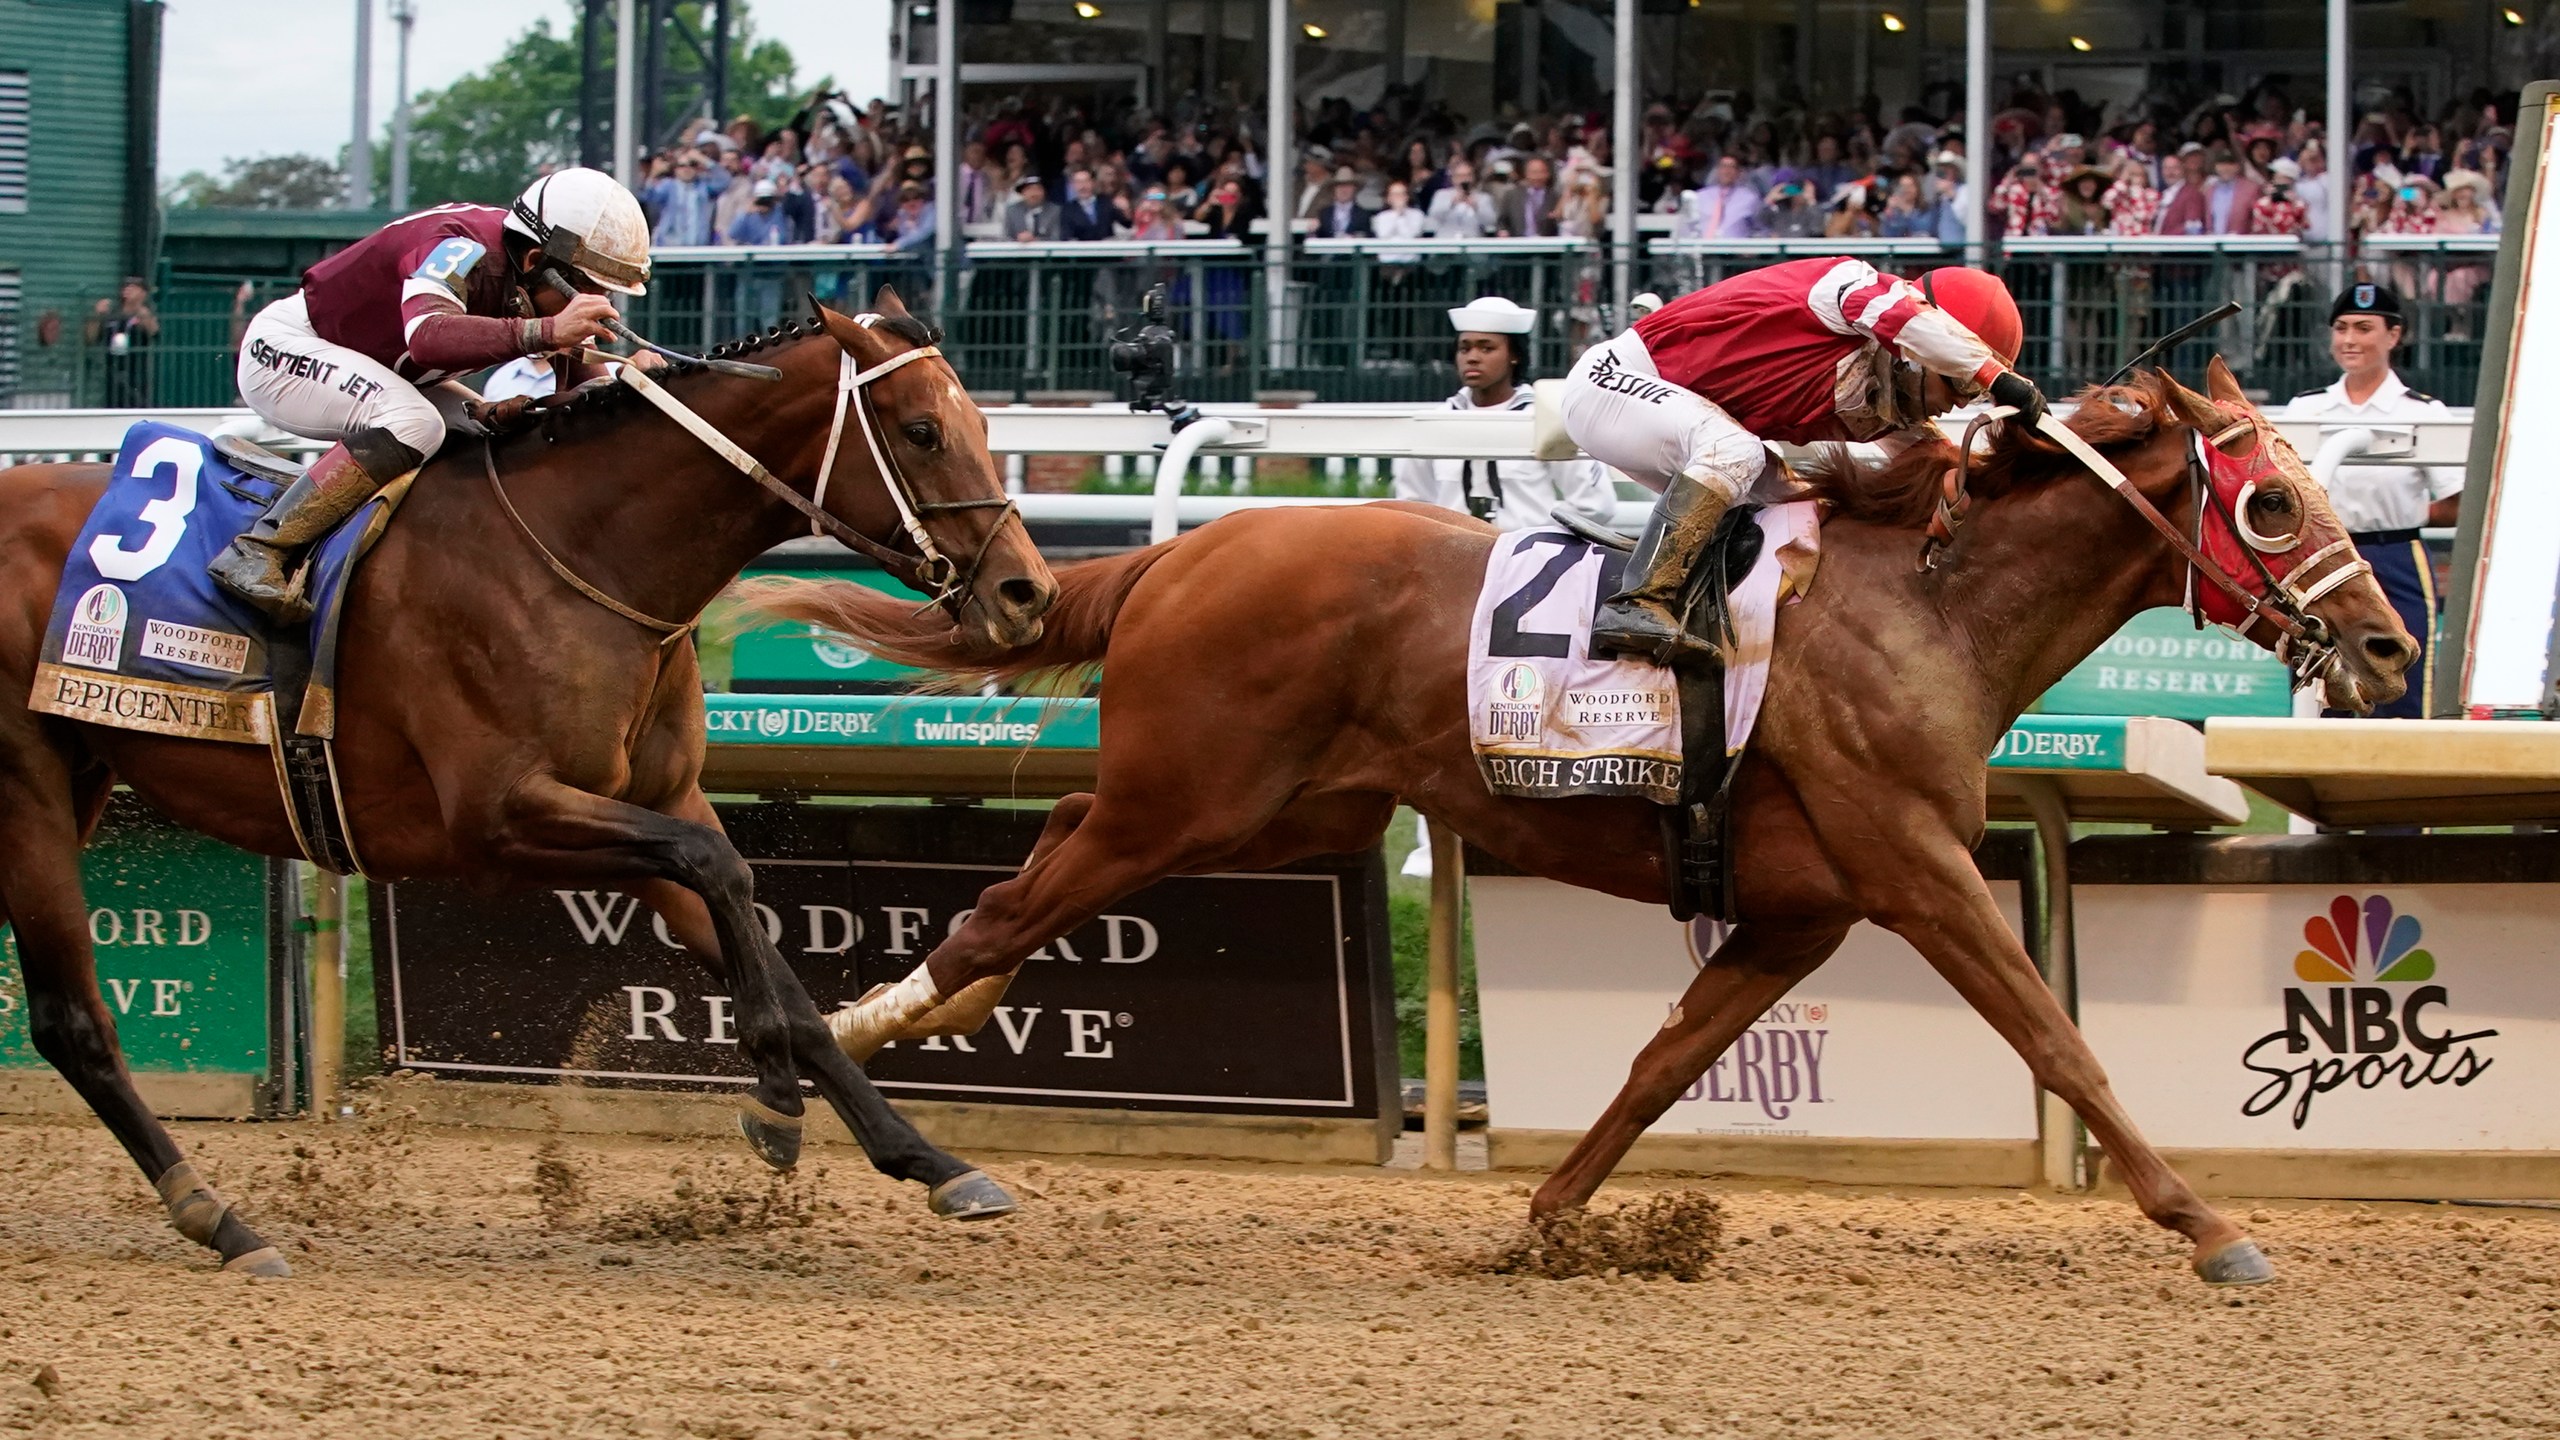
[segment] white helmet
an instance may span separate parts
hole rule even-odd
[[[608,289],[630,295],[644,294],[650,267],[648,223],[635,197],[611,176],[596,170],[572,166],[537,179],[514,204],[504,225],[537,243],[547,255]]]

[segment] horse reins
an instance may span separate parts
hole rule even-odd
[[[813,495],[805,497],[634,364],[621,365],[620,380],[784,505],[808,519],[812,536],[831,538],[874,560],[904,583],[927,594],[927,609],[938,603],[954,610],[964,603],[1005,516],[997,516],[965,570],[954,564],[935,542],[924,520],[930,515],[985,508],[1017,512],[1010,495],[951,501],[921,501],[887,449],[868,387],[912,362],[943,356],[938,346],[928,344],[904,351],[866,369],[840,347],[836,404]],[[918,553],[913,556],[867,536],[823,508],[835,466],[849,409],[856,415],[876,468]],[[630,621],[663,634],[662,645],[692,632],[700,620],[673,622],[652,617],[615,599],[579,576],[537,537],[507,495],[496,466],[494,436],[484,440],[485,473],[501,507],[554,573],[582,595]],[[856,320],[867,329],[883,317],[868,312]],[[611,359],[588,352],[590,360]]]
[[[2244,416],[2211,437],[2191,429],[2186,479],[2197,494],[2196,534],[2192,539],[2164,514],[2116,466],[2048,412],[2035,432],[2059,446],[2135,509],[2187,564],[2184,607],[2200,626],[2207,621],[2196,583],[2199,575],[2227,596],[2245,618],[2228,628],[2245,638],[2263,620],[2278,634],[2278,654],[2290,667],[2297,687],[2325,675],[2338,661],[2336,643],[2326,623],[2308,610],[2312,604],[2372,567],[2359,557],[2312,580],[2325,563],[2353,551],[2353,541],[2341,538],[2304,557],[2280,577],[2263,557],[2297,549],[2301,536],[2272,537],[2259,534],[2246,518],[2245,507],[2256,491],[2255,479],[2243,481],[2224,520],[2258,574],[2263,587],[2254,593],[2203,549],[2205,514],[2218,511],[2209,455],[2243,431],[2256,432],[2261,447],[2269,441],[2257,419]],[[1934,571],[1969,509],[1968,481],[1975,437],[1985,425],[2015,415],[2009,407],[1992,407],[1968,423],[1949,484],[1939,499],[1922,552],[1921,569]]]

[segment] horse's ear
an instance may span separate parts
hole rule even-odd
[[[2216,353],[2209,362],[2207,372],[2208,392],[2212,399],[2224,404],[2249,409],[2254,408],[2240,385],[2220,355]]]
[[[881,314],[891,316],[905,316],[910,313],[906,308],[892,285],[884,283],[876,294],[873,304],[873,309]]]
[[[2217,408],[2214,401],[2189,389],[2164,370],[2161,374],[2166,384],[2171,408],[2178,419],[2191,428],[2217,434],[2230,423],[2230,417]]]

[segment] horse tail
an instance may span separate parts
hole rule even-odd
[[[764,577],[740,586],[741,598],[750,614],[776,619],[805,621],[844,636],[881,659],[941,673],[955,686],[1017,680],[1047,672],[1061,674],[1103,659],[1114,623],[1132,588],[1178,539],[1120,555],[1081,562],[1056,570],[1057,594],[1045,617],[1041,637],[1028,645],[1006,649],[951,624],[937,608],[918,612],[916,601],[845,581]]]

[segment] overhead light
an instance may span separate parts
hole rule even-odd
[[[1075,0],[1074,11],[1079,18],[1087,20],[1099,19],[1103,13],[1099,5],[1093,3],[1089,0]]]
[[[2517,9],[2511,7],[2503,9],[2501,13],[2505,23],[2511,27],[2523,27],[2526,23],[2525,18]]]
[[[1903,33],[1907,28],[1906,23],[1900,15],[1890,12],[1884,12],[1881,17],[1882,26],[1887,32],[1896,34]]]
[[[1328,38],[1329,32],[1322,26],[1313,22],[1304,22],[1301,27],[1302,31],[1306,38],[1314,40],[1322,40]]]
[[[2085,53],[2092,51],[2094,47],[2086,38],[2075,35],[2069,37],[2069,45],[2075,51]]]

